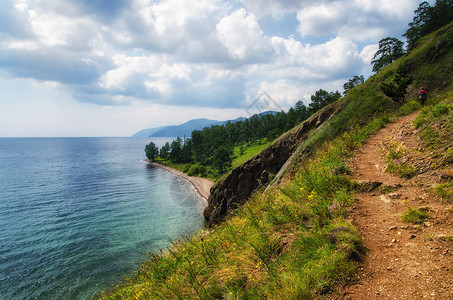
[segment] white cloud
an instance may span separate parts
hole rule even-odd
[[[175,0],[95,0],[2,0],[0,6],[0,71],[3,78],[23,78],[42,88],[51,88],[81,102],[107,106],[124,105],[121,109],[150,106],[163,110],[162,119],[172,109],[179,114],[189,111],[195,116],[197,111],[209,113],[220,113],[222,109],[245,108],[264,90],[286,108],[301,99],[307,100],[312,93],[320,88],[332,90],[337,89],[353,75],[366,74],[371,69],[370,60],[377,49],[376,44],[381,38],[401,35],[411,20],[417,5],[413,0],[400,0],[397,6],[393,0],[374,1],[362,0],[303,0],[239,0],[203,0],[197,1]],[[275,30],[263,29],[270,25],[283,26]],[[280,21],[288,15],[292,22]],[[301,23],[296,31],[297,19]],[[185,109],[174,110],[178,105]],[[265,32],[274,32],[272,37]]]
[[[299,1],[301,0],[240,0],[245,6],[248,10],[259,17],[270,15],[276,18],[280,18],[286,14],[290,12],[295,11],[303,7],[308,3],[315,2],[311,0]]]
[[[373,45],[368,45],[363,48],[360,54],[360,56],[365,64],[370,64],[372,59],[374,55],[378,50],[379,49],[379,45],[377,44],[371,44]]]
[[[359,54],[357,45],[352,42],[342,38],[335,38],[323,44],[312,45],[308,44],[304,45],[300,42],[293,39],[285,39],[274,37],[272,40],[277,49],[279,54],[278,58],[273,66],[276,77],[288,77],[297,79],[303,82],[309,82],[323,80],[332,80],[342,76],[347,70],[361,68],[362,60]]]
[[[411,18],[413,9],[416,9],[417,3],[411,0],[405,0],[399,1],[397,5],[393,0],[374,1],[362,0],[346,0],[342,1],[326,1],[320,4],[314,4],[305,7],[297,12],[297,16],[300,23],[298,30],[302,36],[337,36],[358,41],[367,42],[375,42],[388,35],[394,36],[398,36],[402,34],[406,25]]]
[[[247,14],[246,9],[242,8],[238,10],[220,20],[216,27],[219,38],[228,50],[230,54],[234,59],[245,60],[246,58],[255,60],[256,58],[265,57],[272,53],[272,50],[269,46],[267,39],[264,37],[256,18],[252,15]]]

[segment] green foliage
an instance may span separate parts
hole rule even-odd
[[[453,91],[445,94],[440,98],[433,97],[432,101],[440,102],[423,108],[421,112],[414,122],[415,127],[419,130],[422,139],[424,143],[425,148],[430,149],[438,158],[438,165],[444,165],[453,163],[453,152],[450,147],[453,143]]]
[[[240,145],[235,147],[233,151],[234,154],[232,156],[233,160],[232,163],[232,167],[235,168],[242,164],[257,154],[258,154],[266,147],[271,143],[267,142],[264,142],[264,140],[260,140],[246,146],[245,144]]]
[[[152,161],[156,161],[155,160],[159,153],[159,150],[157,146],[152,142],[149,143],[149,144],[145,146],[145,154],[148,159],[148,160]]]
[[[170,149],[170,144],[167,142],[160,150],[159,156],[163,159],[167,159],[169,155]]]
[[[354,275],[357,260],[363,251],[360,235],[344,218],[353,202],[353,193],[350,182],[342,172],[345,168],[342,159],[347,150],[342,139],[337,139],[326,144],[322,151],[306,162],[295,180],[265,194],[257,194],[246,206],[239,210],[224,223],[211,230],[204,230],[194,236],[184,237],[165,252],[150,254],[147,262],[143,264],[135,276],[109,293],[104,293],[103,298],[114,299],[180,298],[225,299],[266,299],[276,297],[287,299],[314,298],[317,294],[329,292],[337,282],[343,282]]]
[[[341,96],[341,95],[338,91],[334,92],[328,92],[322,89],[319,90],[314,93],[316,94],[311,96],[311,102],[309,105],[309,109],[313,112],[315,112],[328,105],[329,104],[334,102],[338,100]]]
[[[348,171],[343,161],[373,133],[389,122],[394,113],[399,114],[406,113],[417,106],[413,104],[395,102],[379,93],[379,86],[396,66],[391,65],[369,79],[366,83],[351,90],[337,105],[339,112],[311,134],[307,140],[299,149],[302,153],[293,179],[263,194],[257,193],[245,206],[238,209],[222,224],[189,237],[185,237],[160,253],[151,255],[134,276],[110,292],[103,294],[103,298],[110,299],[299,299],[320,298],[337,283],[344,282],[353,276],[356,268],[355,259],[360,256],[362,249],[360,236],[345,220],[354,199],[351,182],[344,175]],[[415,62],[420,62],[426,53],[427,48],[416,49],[401,59],[412,62],[409,70],[417,82],[421,82],[426,74],[424,66]],[[451,76],[448,65],[440,67],[435,64],[429,66],[429,70],[439,68],[446,71],[430,73],[432,82],[448,81],[438,94],[442,99],[452,97],[446,91],[451,88],[451,81],[444,76]],[[428,120],[432,118],[430,101],[435,101],[436,94],[432,93],[427,107],[422,109],[423,119],[418,123],[421,130],[432,125]],[[414,212],[407,212],[409,222],[421,222],[430,216],[419,208]],[[450,113],[440,106],[435,110],[438,118],[448,120],[443,125],[449,124]],[[240,145],[250,142],[245,139],[235,145],[238,153]],[[446,56],[444,61],[451,61],[451,56]],[[402,107],[405,112],[397,112]],[[248,155],[248,147],[243,155]]]
[[[250,118],[243,121],[233,122],[229,122],[223,125],[216,125],[199,130],[194,130],[189,138],[183,140],[179,137],[169,145],[165,145],[161,150],[161,158],[165,160],[169,158],[172,163],[186,163],[203,165],[215,169],[220,173],[227,171],[231,166],[231,159],[227,159],[226,152],[231,154],[236,146],[240,145],[242,149],[241,153],[245,153],[247,147],[251,147],[265,138],[272,140],[276,137],[292,128],[309,117],[312,112],[299,100],[287,113],[282,111],[274,114],[255,115]],[[218,146],[221,145],[227,150],[220,153]]]
[[[419,208],[414,208],[416,209],[409,208],[402,216],[402,221],[405,222],[417,224],[423,223],[425,220],[429,218],[429,214],[428,213],[425,209]]]
[[[178,138],[171,143],[170,150],[170,155],[169,153],[170,159],[174,162],[182,162],[182,139],[178,137]]]
[[[187,175],[191,176],[195,176],[206,177],[207,175],[207,170],[205,166],[196,164],[195,165],[191,165],[187,172]]]
[[[434,187],[433,192],[440,197],[445,202],[452,203],[453,201],[453,180],[450,180],[448,183],[440,184]]]
[[[359,76],[355,75],[355,76],[343,85],[344,90],[343,94],[346,95],[347,92],[351,89],[360,84],[364,82],[364,76],[362,75]]]
[[[408,86],[413,82],[413,76],[408,75],[403,65],[400,65],[397,69],[396,73],[391,82],[381,84],[380,88],[382,92],[396,102],[403,101],[406,94]]]
[[[438,29],[447,24],[453,20],[453,0],[437,0],[434,6],[432,8],[427,1],[420,3],[418,9],[414,11],[414,15],[413,22],[409,23],[409,27],[404,35],[407,39],[408,49],[411,50],[417,45],[417,43],[421,37],[434,31]]]
[[[266,137],[269,142],[274,140],[274,139],[278,137],[283,133],[281,129],[277,128],[274,128],[274,129],[268,132],[267,137]]]
[[[410,178],[416,175],[417,173],[416,169],[404,158],[406,154],[409,150],[398,140],[388,140],[383,142],[383,148],[382,150],[385,156],[387,161],[387,165],[386,172],[393,173],[398,175],[403,178]]]
[[[373,66],[373,72],[376,72],[381,69],[390,64],[400,57],[404,55],[403,46],[403,42],[395,38],[387,37],[379,41],[379,49],[374,55],[371,62]]]
[[[216,149],[212,158],[212,165],[220,172],[218,173],[223,173],[226,169],[230,168],[232,164],[232,160],[230,156],[230,152],[225,146],[221,146]]]

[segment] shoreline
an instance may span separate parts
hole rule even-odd
[[[204,178],[192,176],[188,176],[187,174],[180,171],[176,169],[160,164],[156,162],[151,162],[145,159],[145,161],[154,166],[165,170],[170,173],[187,181],[193,186],[200,197],[204,199],[207,203],[210,193],[210,189],[215,184],[211,180]]]

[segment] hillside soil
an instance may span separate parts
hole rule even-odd
[[[351,214],[351,221],[362,234],[365,250],[357,278],[335,295],[326,298],[345,299],[453,299],[453,203],[443,203],[429,188],[445,181],[445,176],[429,162],[433,158],[424,151],[414,151],[424,146],[412,124],[418,112],[401,118],[382,129],[368,140],[364,147],[351,159],[350,164],[353,179],[360,182],[371,182],[382,183],[379,187],[356,193],[357,203]],[[383,143],[390,140],[399,141],[409,150],[407,158],[420,167],[416,176],[406,179],[386,172],[386,160],[382,153]],[[428,213],[429,218],[418,224],[402,222],[402,215],[410,208],[419,208]]]

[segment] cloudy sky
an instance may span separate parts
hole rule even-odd
[[[248,115],[248,108],[265,92],[278,107],[286,110],[300,100],[309,103],[310,95],[320,88],[330,91],[338,90],[342,93],[342,86],[351,76],[363,74],[367,78],[371,73],[370,61],[380,39],[389,36],[401,39],[420,1],[412,0],[342,0],[336,1],[292,0],[60,0],[0,0],[0,137],[69,136],[129,136],[139,130],[164,125],[179,124],[194,118],[205,118],[224,120]]]

